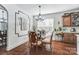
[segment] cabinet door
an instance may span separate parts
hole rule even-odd
[[[69,27],[71,26],[71,16],[64,16],[63,19],[63,26],[66,27],[66,26]]]
[[[70,33],[64,33],[64,39],[63,37],[64,41],[64,42],[71,43],[76,43],[76,36],[74,34]]]

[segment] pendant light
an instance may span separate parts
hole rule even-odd
[[[38,20],[42,21],[45,19],[42,18],[41,11],[41,5],[38,6],[39,10],[39,14],[37,15],[37,19],[35,20],[40,21]]]

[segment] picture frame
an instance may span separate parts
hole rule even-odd
[[[29,16],[21,11],[18,10],[18,12],[15,12],[15,34],[18,34],[19,37],[27,35],[29,30],[30,21],[28,20],[30,20]]]

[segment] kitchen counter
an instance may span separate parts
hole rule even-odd
[[[72,33],[79,34],[78,32],[73,32],[61,31],[57,31],[54,33]]]

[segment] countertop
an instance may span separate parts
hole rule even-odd
[[[78,35],[79,35],[79,33],[77,32],[71,32],[61,31],[57,31],[54,33],[74,33]]]

